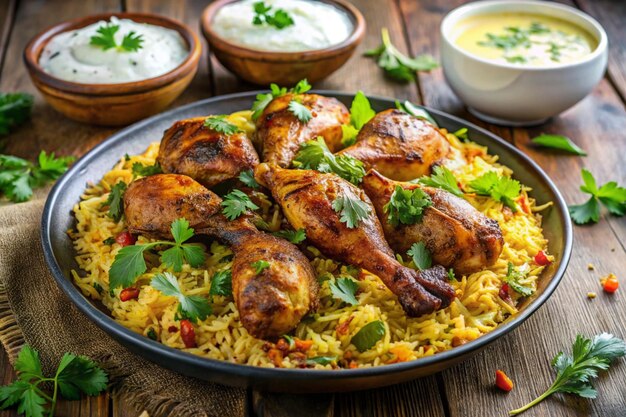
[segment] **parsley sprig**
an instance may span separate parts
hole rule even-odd
[[[463,197],[463,193],[459,187],[456,179],[451,171],[445,167],[441,166],[434,167],[432,175],[430,177],[426,176],[413,181],[423,185],[442,189],[459,197]]]
[[[517,212],[517,205],[514,200],[520,194],[521,186],[518,181],[508,177],[498,175],[495,171],[491,171],[477,178],[469,183],[469,187],[478,195],[489,196],[493,199],[502,203],[506,206],[510,208],[513,212]]]
[[[336,198],[332,203],[332,208],[338,213],[340,213],[340,222],[345,223],[348,228],[353,228],[357,227],[358,223],[367,218],[371,213],[371,209],[369,205],[356,196],[348,195],[344,195]]]
[[[293,88],[289,89],[285,87],[280,87],[274,83],[270,84],[270,92],[266,93],[258,94],[255,101],[252,106],[252,120],[256,121],[261,115],[269,103],[274,99],[285,95],[288,93],[292,93],[296,95],[302,94],[308,91],[312,88],[306,79],[302,79]]]
[[[92,360],[84,356],[80,356],[69,353],[64,354],[53,377],[44,376],[38,352],[26,344],[20,352],[14,366],[18,374],[18,379],[9,385],[0,387],[0,409],[5,409],[17,405],[17,412],[28,417],[43,417],[46,411],[50,417],[54,416],[57,401],[60,395],[69,400],[79,400],[82,393],[91,396],[95,396],[106,389],[108,381],[107,374]],[[52,395],[45,393],[40,385],[44,383],[52,384]]]
[[[580,186],[580,190],[591,195],[588,201],[583,204],[577,205],[571,205],[568,207],[570,216],[575,223],[580,224],[585,224],[590,222],[597,223],[600,216],[600,207],[599,202],[603,204],[608,210],[612,214],[616,216],[622,216],[626,215],[626,188],[619,186],[615,181],[611,181],[598,187],[596,181],[591,172],[583,168],[581,172],[584,184]]]
[[[397,184],[391,196],[390,201],[383,207],[383,211],[387,214],[388,220],[393,226],[397,226],[401,223],[407,225],[419,223],[421,220],[425,209],[433,204],[429,195],[419,188],[408,190]]]
[[[327,173],[333,173],[354,184],[360,183],[365,173],[365,169],[363,163],[357,159],[349,155],[334,155],[328,148],[322,137],[317,137],[317,139],[302,143],[299,151],[292,163],[294,167],[301,169],[311,169]]]
[[[238,177],[239,180],[245,185],[253,189],[258,189],[261,187],[255,179],[253,170],[249,169],[251,170],[246,170],[241,172]]]
[[[356,138],[361,128],[370,120],[374,117],[376,113],[371,106],[369,101],[363,92],[359,90],[354,97],[350,109],[350,123],[348,124],[342,125],[342,144],[345,146],[350,146],[356,142]]]
[[[532,295],[535,291],[531,285],[525,284],[522,281],[526,278],[526,274],[517,268],[510,262],[508,262],[507,269],[507,274],[504,280],[509,286],[512,289],[519,294],[525,297]]]
[[[224,271],[219,271],[214,274],[211,280],[211,284],[209,294],[211,297],[216,296],[222,296],[227,297],[232,296],[232,274],[231,270],[226,270]]]
[[[275,10],[272,15],[271,12],[273,7],[271,5],[267,5],[262,1],[253,3],[253,9],[255,13],[252,23],[255,25],[264,25],[273,26],[279,30],[289,26],[294,25],[294,20],[285,10],[280,8]]]
[[[557,392],[572,394],[585,398],[597,398],[597,391],[593,386],[591,381],[598,377],[599,372],[608,370],[613,361],[626,355],[626,342],[610,334],[603,333],[590,339],[578,334],[572,347],[572,357],[560,351],[553,359],[551,364],[557,373],[554,383],[542,394],[534,400],[522,407],[509,412],[510,415],[517,415],[527,410]]]
[[[19,93],[0,93],[0,136],[8,134],[13,128],[21,124],[29,118],[34,100],[33,95],[17,92]]]
[[[391,42],[388,29],[384,27],[381,32],[382,44],[377,48],[365,52],[365,55],[377,59],[378,64],[385,72],[391,78],[401,82],[407,82],[415,80],[415,71],[428,71],[438,67],[438,64],[431,55],[421,55],[411,58],[400,52]]]
[[[228,220],[234,220],[243,214],[248,210],[255,210],[259,208],[256,204],[254,204],[246,194],[240,190],[234,189],[225,196],[221,204],[223,208],[222,213],[226,216]]]
[[[329,288],[333,297],[353,306],[360,304],[356,296],[356,292],[358,291],[359,287],[358,283],[351,278],[345,277],[339,277],[329,283]]]
[[[142,35],[137,35],[133,30],[123,36],[122,43],[118,45],[115,39],[115,34],[119,31],[120,27],[119,25],[114,25],[108,22],[96,29],[97,35],[90,37],[90,44],[106,51],[106,50],[115,48],[118,52],[135,52],[142,48],[144,40]]]
[[[211,306],[205,297],[198,295],[185,295],[182,291],[176,277],[168,272],[155,275],[150,284],[153,288],[161,292],[163,295],[176,297],[179,302],[177,313],[183,319],[187,319],[193,322],[200,320],[205,320],[212,312]]]
[[[124,212],[123,207],[123,197],[125,192],[127,188],[127,183],[120,181],[112,186],[106,201],[102,203],[102,207],[108,207],[107,215],[115,221],[119,222],[122,217]],[[134,165],[133,166],[133,172],[135,172]]]
[[[42,187],[49,182],[55,180],[63,174],[74,159],[74,157],[62,157],[56,158],[54,153],[47,154],[43,151],[39,154],[37,163],[33,163],[21,158],[9,155],[0,154],[0,195],[4,195],[10,200],[14,202],[21,202],[29,200],[32,196],[34,188]]]
[[[170,230],[175,242],[167,241],[161,241],[125,246],[117,253],[109,271],[109,285],[111,290],[119,287],[126,288],[133,285],[137,277],[146,272],[147,268],[144,256],[144,251],[160,246],[172,246],[161,253],[160,259],[167,267],[171,268],[176,272],[182,271],[182,266],[185,262],[193,267],[197,267],[203,264],[205,260],[205,253],[201,246],[184,242],[194,236],[194,229],[190,227],[188,221],[182,217],[172,222]]]
[[[282,230],[272,233],[274,236],[286,239],[287,240],[294,244],[298,244],[302,242],[306,239],[306,234],[304,229],[300,229],[296,230]]]
[[[238,133],[243,131],[239,127],[233,124],[226,120],[227,115],[214,115],[206,118],[204,122],[204,126],[216,132],[224,134],[228,136]]]
[[[407,252],[407,255],[411,257],[416,267],[421,271],[428,269],[432,266],[432,258],[430,253],[423,242],[418,242],[413,244]]]
[[[144,165],[139,162],[135,162],[132,166],[132,172],[134,178],[139,177],[144,177],[158,174],[162,173],[162,169],[158,162],[152,165]]]
[[[264,260],[259,260],[250,264],[255,270],[255,272],[257,275],[262,273],[265,270],[270,267],[270,263],[268,261]]]

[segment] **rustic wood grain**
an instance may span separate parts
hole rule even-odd
[[[0,68],[2,68],[4,57],[5,50],[7,43],[9,39],[10,29],[12,26],[15,8],[16,6],[16,0],[4,0],[0,5]]]

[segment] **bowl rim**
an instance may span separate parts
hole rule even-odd
[[[563,196],[550,178],[530,157],[500,137],[474,124],[445,112],[420,105],[433,115],[452,120],[484,135],[506,149],[537,174],[554,196],[554,208],[565,221],[563,233],[563,253],[561,261],[552,278],[540,295],[530,301],[524,310],[492,331],[472,341],[444,352],[410,361],[376,367],[336,370],[265,368],[206,358],[166,346],[126,328],[92,304],[63,272],[55,257],[50,236],[50,226],[54,221],[53,208],[65,185],[73,175],[88,167],[90,162],[112,145],[124,139],[126,135],[169,115],[199,106],[231,99],[249,99],[251,103],[257,95],[267,91],[259,90],[213,97],[194,102],[145,119],[117,132],[93,148],[76,162],[54,185],[45,203],[40,232],[45,261],[61,289],[79,309],[100,328],[123,345],[132,345],[134,349],[145,351],[144,357],[160,357],[181,364],[177,369],[209,368],[213,371],[251,379],[274,378],[292,381],[326,379],[374,378],[390,374],[402,374],[416,368],[425,368],[450,361],[481,349],[515,329],[539,309],[555,291],[563,277],[571,256],[573,241],[572,225]],[[311,92],[332,97],[352,97],[356,94],[331,90],[315,90]],[[393,99],[372,95],[370,99],[393,103]]]
[[[212,22],[216,13],[224,6],[242,0],[217,0],[209,4],[203,11],[200,20],[200,26],[203,34],[209,44],[219,50],[228,50],[229,54],[244,58],[273,62],[312,61],[329,58],[346,52],[360,43],[365,35],[365,19],[359,10],[347,0],[318,0],[324,3],[330,4],[341,9],[348,14],[354,24],[353,32],[343,41],[325,48],[300,51],[285,52],[261,50],[254,49],[231,41],[218,35],[212,28]]]
[[[445,15],[440,25],[440,35],[444,42],[450,46],[453,50],[467,58],[492,66],[520,71],[541,71],[560,70],[584,65],[595,60],[606,52],[608,48],[608,37],[604,29],[596,19],[584,12],[567,5],[549,1],[529,0],[483,0],[462,5],[454,9]],[[581,61],[551,65],[531,66],[523,66],[486,59],[462,49],[449,37],[453,25],[461,20],[468,12],[496,7],[504,8],[509,7],[519,7],[523,12],[523,7],[530,5],[545,9],[559,10],[570,16],[575,16],[585,21],[596,30],[599,35],[597,47]],[[564,20],[576,26],[580,25],[565,17],[558,17],[558,19]],[[497,14],[499,10],[494,10],[476,14]],[[529,13],[543,15],[549,17],[553,17],[540,11],[534,11]]]
[[[23,51],[23,59],[32,78],[37,78],[42,83],[52,88],[65,92],[84,95],[107,96],[126,95],[149,91],[172,83],[177,81],[197,67],[202,50],[202,46],[198,37],[188,26],[181,22],[167,17],[152,13],[132,12],[110,12],[90,15],[68,20],[49,26],[31,38]],[[73,82],[56,77],[44,71],[39,64],[39,58],[45,47],[52,38],[61,33],[80,28],[102,20],[108,20],[112,17],[125,18],[141,23],[148,23],[177,31],[188,45],[189,50],[185,59],[177,66],[168,72],[155,77],[127,82],[101,84]],[[159,25],[158,22],[165,22],[169,25]]]

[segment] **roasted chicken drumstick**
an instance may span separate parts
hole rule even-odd
[[[240,320],[249,333],[258,338],[271,339],[279,337],[293,329],[307,312],[317,307],[317,283],[314,271],[305,256],[290,242],[259,231],[243,216],[231,222],[221,214],[220,197],[185,175],[162,174],[142,178],[130,183],[124,197],[124,210],[129,231],[154,237],[172,238],[169,225],[176,219],[183,217],[187,220],[197,235],[208,235],[230,245],[234,253],[232,272],[233,295],[240,315]],[[265,261],[270,264],[259,273],[252,264],[258,261]]]
[[[362,190],[333,174],[325,174],[310,170],[286,170],[263,163],[259,165],[255,171],[257,181],[269,188],[291,225],[296,229],[304,228],[307,238],[321,251],[328,256],[375,273],[397,297],[408,315],[416,316],[432,312],[449,304],[455,295],[454,291],[445,281],[447,275],[445,269],[439,266],[420,272],[405,267],[396,260],[384,237],[382,229],[369,200]],[[353,229],[340,220],[340,215],[333,207],[333,202],[339,197],[357,199],[365,203],[371,211]]]
[[[465,200],[443,190],[416,184],[392,181],[372,170],[363,178],[362,187],[373,203],[390,246],[399,253],[406,253],[414,242],[423,242],[431,254],[434,262],[448,268],[452,267],[457,272],[463,274],[475,272],[495,263],[501,253],[504,243],[502,233],[497,221],[489,218],[477,210]],[[390,200],[397,185],[407,190],[421,188],[431,199],[432,205],[424,210],[422,219],[414,224],[399,224],[395,226],[390,223],[384,207]]]
[[[179,120],[166,130],[162,139],[157,160],[165,173],[183,174],[193,178],[206,187],[211,187],[223,181],[237,177],[242,171],[253,169],[259,162],[258,156],[251,142],[245,133],[239,132],[229,135],[215,131],[206,126],[204,117]]]
[[[342,130],[341,125],[350,122],[350,116],[346,107],[335,98],[321,96],[314,94],[299,94],[297,100],[311,111],[312,117],[308,122],[304,123],[299,120],[289,108],[289,104],[295,98],[294,94],[287,94],[276,98],[268,104],[256,122],[257,132],[257,139],[263,148],[262,157],[263,161],[281,167],[289,167],[302,143],[320,136],[324,138],[327,145],[333,153],[341,149]]]
[[[430,174],[432,167],[442,161],[449,153],[450,145],[442,133],[433,125],[421,119],[396,109],[390,109],[379,113],[363,126],[359,133],[355,144],[344,149],[337,153],[350,155],[364,163],[366,169],[375,169],[387,177],[396,180],[404,181]]]

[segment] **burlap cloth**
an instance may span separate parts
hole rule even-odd
[[[86,355],[97,361],[110,375],[112,395],[121,395],[137,410],[147,410],[151,417],[168,416],[203,416],[236,417],[245,415],[246,402],[244,390],[204,382],[196,379],[188,378],[162,368],[131,353],[112,339],[84,316],[58,288],[44,261],[39,234],[42,210],[46,191],[40,190],[32,201],[18,204],[0,204],[0,339],[13,363],[21,347],[26,343],[38,350],[45,370],[51,372],[65,352]]]

